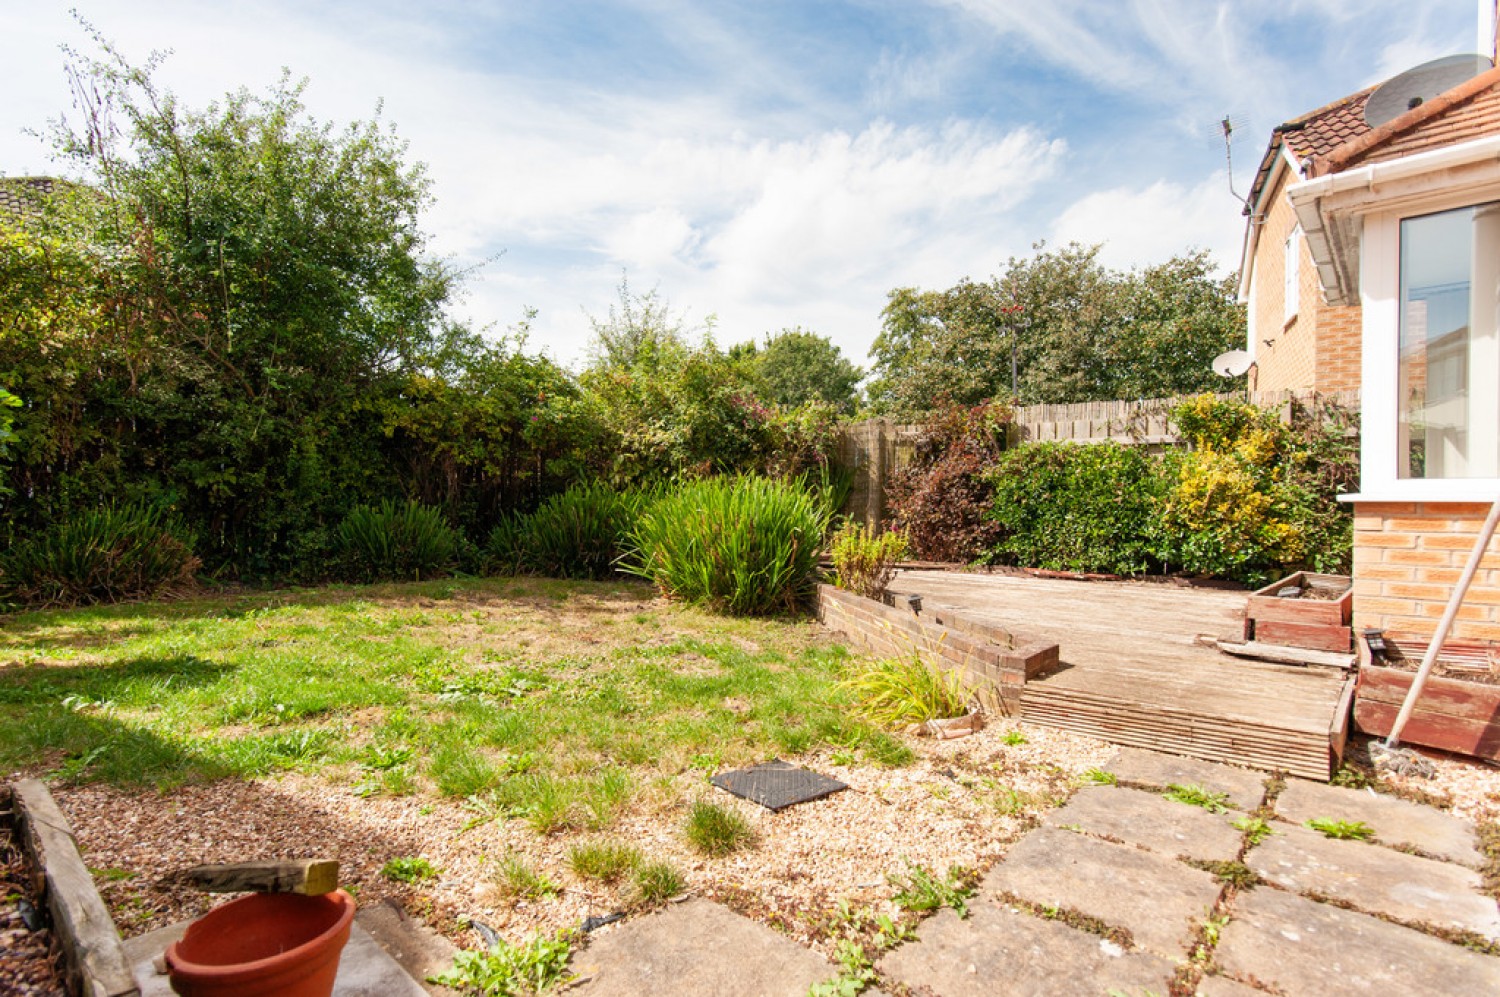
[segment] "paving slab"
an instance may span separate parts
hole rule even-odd
[[[1229,861],[1237,858],[1244,833],[1232,827],[1232,815],[1212,814],[1202,808],[1167,800],[1156,794],[1140,790],[1108,786],[1091,786],[1078,790],[1066,805],[1049,813],[1044,822],[1048,827],[1077,828],[1089,833],[1109,837],[1171,857],[1184,856],[1192,859]]]
[[[1277,822],[1276,833],[1246,854],[1245,862],[1259,877],[1291,891],[1330,897],[1348,903],[1361,910],[1406,921],[1474,932],[1492,939],[1500,939],[1500,914],[1493,899],[1480,895],[1481,875],[1464,867],[1399,852],[1365,842],[1329,839],[1310,829]]]
[[[1376,837],[1384,844],[1413,846],[1431,855],[1478,869],[1484,865],[1485,858],[1476,846],[1474,826],[1470,822],[1432,807],[1369,791],[1331,786],[1290,778],[1275,804],[1276,813],[1299,825],[1313,818],[1327,818],[1346,821],[1362,821],[1374,829]]]
[[[1222,976],[1206,976],[1200,982],[1195,991],[1195,997],[1264,997],[1266,992]]]
[[[944,910],[920,926],[917,941],[900,946],[879,962],[878,969],[884,976],[919,990],[924,986],[942,997],[990,997],[997,994],[1049,997],[1056,995],[1165,993],[1175,968],[1167,959],[1140,951],[1125,952],[1119,945],[1061,923],[1026,915],[994,900],[971,901],[969,918],[961,919],[953,910]]]
[[[369,933],[403,969],[415,979],[422,982],[429,993],[457,997],[458,991],[426,982],[428,978],[451,969],[458,949],[445,937],[411,916],[393,900],[386,901],[359,909],[355,922]]]
[[[594,934],[585,950],[572,956],[571,970],[583,980],[568,993],[604,997],[657,997],[662,994],[712,994],[718,997],[803,997],[812,984],[835,977],[838,970],[819,955],[768,928],[707,900],[692,900]]]
[[[1232,921],[1222,930],[1213,958],[1225,972],[1273,986],[1288,994],[1500,994],[1500,958],[1482,955],[1411,929],[1262,886],[1235,897]]]
[[[1039,905],[1069,908],[1129,931],[1140,947],[1173,958],[1185,955],[1194,927],[1209,913],[1221,890],[1214,876],[1158,854],[1060,829],[1042,828],[1027,834],[989,874],[981,884],[981,896],[992,898],[1004,891]]]
[[[332,997],[429,997],[428,992],[400,966],[359,923],[351,925],[350,938],[341,955]],[[156,972],[155,963],[170,944],[181,938],[190,923],[185,921],[128,940],[124,943],[125,953],[132,967],[141,997],[174,997],[168,975]]]
[[[1226,794],[1234,806],[1247,812],[1259,806],[1264,796],[1266,774],[1213,762],[1126,747],[1103,767],[1121,780],[1164,788],[1171,784],[1196,784],[1212,791]]]

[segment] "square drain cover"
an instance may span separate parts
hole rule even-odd
[[[822,798],[847,788],[845,783],[780,760],[773,760],[747,769],[733,770],[712,777],[711,783],[734,795],[777,811],[792,805]]]

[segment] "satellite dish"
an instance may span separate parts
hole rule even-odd
[[[1366,124],[1374,129],[1464,82],[1492,68],[1492,61],[1483,55],[1456,55],[1438,59],[1407,70],[1379,86],[1366,100],[1364,116]]]
[[[1244,350],[1232,350],[1221,354],[1213,359],[1211,366],[1214,372],[1224,377],[1235,377],[1245,374],[1254,363],[1253,358]]]

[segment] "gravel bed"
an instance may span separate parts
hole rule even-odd
[[[36,898],[30,894],[28,882],[20,851],[11,840],[6,829],[0,825],[0,992],[26,997],[60,997],[66,993],[50,958],[51,934],[44,928],[33,931],[27,925],[21,909],[22,903],[33,904]]]
[[[837,765],[829,752],[797,761],[848,783],[850,790],[776,814],[712,788],[701,770],[637,784],[636,800],[606,833],[538,835],[521,821],[495,821],[464,830],[472,815],[455,802],[424,797],[360,798],[349,787],[311,776],[187,786],[160,794],[125,791],[101,785],[53,787],[122,932],[127,937],[203,913],[217,901],[178,883],[174,874],[195,864],[278,857],[334,857],[342,863],[342,880],[356,887],[362,905],[390,897],[462,943],[470,943],[467,918],[482,921],[510,939],[576,926],[586,916],[630,908],[632,888],[581,880],[568,870],[568,849],[577,842],[602,836],[635,845],[648,860],[668,860],[684,873],[690,892],[712,896],[814,944],[825,941],[819,928],[841,900],[891,911],[889,875],[915,863],[940,872],[957,863],[983,872],[1047,809],[1066,799],[1085,769],[1102,765],[1116,750],[1100,741],[999,719],[978,734],[950,741],[912,740],[919,760],[900,769]],[[691,802],[708,797],[744,813],[757,834],[755,847],[720,858],[706,858],[690,850],[681,827]],[[495,882],[495,864],[506,856],[519,857],[563,887],[557,897],[532,901],[507,899]],[[378,871],[390,858],[422,855],[441,872],[436,881],[413,886],[388,881]],[[1006,743],[1005,736],[1021,730],[1026,743]]]

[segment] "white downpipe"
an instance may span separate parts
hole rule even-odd
[[[1457,583],[1395,721],[1384,745],[1388,750],[1396,746],[1424,685],[1450,630],[1464,597],[1500,520],[1500,496],[1497,496],[1475,542],[1465,568]]]

